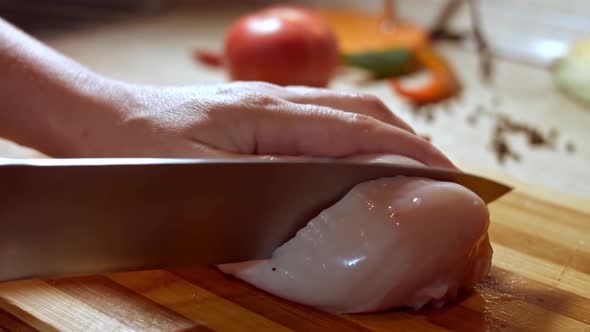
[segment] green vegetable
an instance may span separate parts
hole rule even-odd
[[[398,76],[410,73],[416,69],[416,60],[413,52],[407,49],[399,48],[396,48],[384,51],[367,51],[343,56],[345,64],[354,67],[358,67],[369,71],[377,78],[385,78]]]

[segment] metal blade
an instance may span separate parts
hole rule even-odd
[[[172,159],[42,159],[0,161],[0,281],[36,277],[58,276],[225,263],[269,257],[273,250],[290,238],[310,219],[335,202],[356,184],[374,179],[399,175],[418,176],[459,183],[471,189],[488,203],[511,190],[507,186],[475,176],[455,171],[431,168],[357,162],[336,162],[332,160],[283,161],[239,161]]]

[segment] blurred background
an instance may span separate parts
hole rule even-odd
[[[353,60],[330,81],[329,88],[373,93],[453,159],[468,169],[487,170],[523,181],[590,198],[590,32],[590,0],[397,0],[393,1],[375,0],[302,0],[287,2],[330,14],[336,11],[380,17],[408,24],[428,36],[428,42],[461,87],[443,99],[419,104],[392,86],[390,77],[370,78]],[[189,0],[0,0],[0,15],[59,50],[102,74],[132,82],[162,84],[193,84],[226,81],[231,79],[222,66],[212,65],[210,56],[221,55],[227,30],[239,16],[259,9],[268,4],[282,4],[286,1]],[[0,155],[23,157],[33,156],[37,153],[1,140]],[[394,80],[412,86],[428,80],[428,70],[418,70]]]
[[[590,33],[590,3],[585,0],[516,0],[476,0],[476,4],[482,13],[482,24],[496,54],[538,64],[547,64],[556,57],[563,54],[571,43],[587,37]],[[310,0],[288,1],[266,0],[227,0],[221,1],[199,0],[32,0],[0,0],[0,16],[34,33],[40,34],[77,28],[140,16],[153,15],[180,7],[194,6],[204,8],[228,8],[228,6],[262,6],[266,4],[286,3],[307,5],[312,7],[347,8],[376,13],[383,9],[383,0],[356,1],[352,0]],[[396,0],[395,7],[401,17],[424,26],[433,26],[451,3],[456,3],[459,8],[449,21],[449,27],[457,31],[468,31],[470,22],[466,7],[459,4],[468,1],[444,0]]]

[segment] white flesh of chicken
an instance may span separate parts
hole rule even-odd
[[[456,298],[459,289],[467,289],[478,283],[490,270],[492,251],[487,235],[489,220],[488,211],[483,201],[471,191],[457,184],[412,177],[399,177],[385,178],[357,185],[345,197],[313,219],[290,240],[275,251],[271,259],[223,265],[222,270],[274,295],[330,312],[345,313],[374,312],[399,307],[410,307],[418,309],[426,305],[439,306]]]

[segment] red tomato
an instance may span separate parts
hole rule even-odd
[[[225,55],[230,76],[232,80],[264,81],[282,85],[302,85],[322,87],[327,85],[340,62],[340,56],[335,35],[327,23],[320,17],[308,10],[296,7],[272,6],[260,11],[240,17],[230,28],[226,38],[225,49]]]

